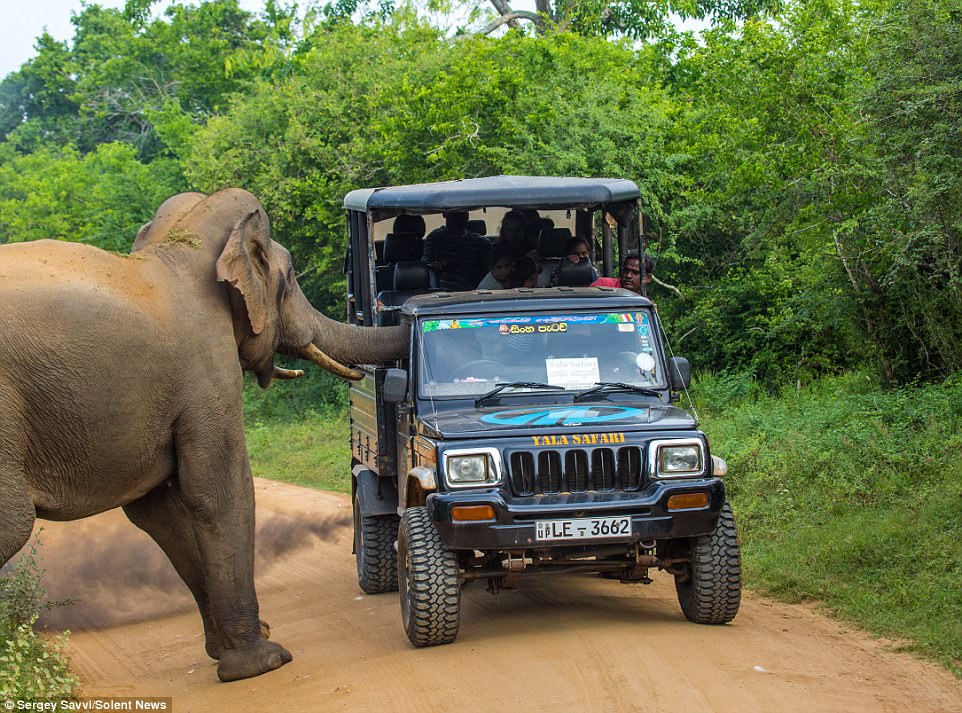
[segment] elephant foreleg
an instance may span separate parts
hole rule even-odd
[[[220,635],[222,647],[217,676],[226,681],[252,677],[280,667],[292,660],[291,654],[281,646],[266,639],[262,630],[254,584],[254,500],[253,483],[240,419],[213,418],[206,414],[196,422],[186,413],[177,428],[178,481],[194,534],[211,616]],[[224,429],[219,432],[210,424],[218,424]]]
[[[196,602],[203,621],[206,651],[211,658],[219,659],[224,646],[215,621],[211,613],[201,556],[194,534],[190,512],[183,500],[179,489],[172,481],[160,486],[141,498],[128,504],[123,508],[130,521],[150,535],[165,553],[179,575],[188,587]]]

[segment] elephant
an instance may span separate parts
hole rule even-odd
[[[254,491],[244,432],[242,406],[243,371],[254,372],[261,387],[302,372],[274,367],[274,353],[299,356],[348,379],[361,376],[347,364],[383,364],[406,355],[408,336],[403,329],[346,325],[325,317],[311,306],[296,281],[289,252],[271,238],[268,216],[258,199],[244,189],[232,188],[211,194],[183,193],[168,199],[138,234],[130,255],[113,254],[82,243],[48,240],[0,245],[0,544],[0,565],[8,561],[29,539],[35,519],[74,520],[121,506],[130,520],[157,541],[193,595],[203,620],[207,653],[218,661],[217,676],[225,682],[259,675],[292,661],[291,654],[264,634],[253,581]]]

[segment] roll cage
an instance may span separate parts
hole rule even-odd
[[[385,265],[379,249],[389,229],[387,221],[402,215],[422,216],[430,223],[440,224],[442,212],[467,211],[478,222],[498,217],[508,210],[519,209],[549,212],[572,229],[572,234],[589,238],[592,261],[602,276],[613,276],[617,267],[616,257],[644,248],[645,240],[640,210],[640,192],[637,185],[627,179],[518,176],[495,176],[425,184],[354,190],[346,195],[343,205],[347,212],[348,244],[345,265],[347,280],[347,319],[351,324],[376,325],[380,307],[378,303],[377,267]],[[485,230],[485,234],[494,234],[497,230]]]

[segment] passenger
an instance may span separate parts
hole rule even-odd
[[[524,214],[517,210],[510,210],[503,216],[496,243],[497,248],[508,253],[512,259],[518,259],[526,255],[530,250],[526,237],[526,227]]]
[[[590,260],[590,247],[586,238],[576,236],[569,239],[566,244],[566,250],[567,258],[570,262],[577,263],[582,259],[586,259]]]
[[[422,260],[437,272],[439,285],[443,290],[452,291],[472,290],[482,279],[490,250],[490,244],[482,236],[467,230],[468,211],[449,211],[444,213],[446,225],[434,230],[425,239]]]
[[[520,213],[524,221],[525,228],[526,254],[537,251],[542,219],[537,210],[531,209],[518,209],[512,212]]]
[[[514,261],[509,251],[505,248],[497,247],[492,256],[491,266],[489,271],[477,286],[477,290],[507,289],[511,287],[511,274],[514,268]]]
[[[532,258],[528,257],[524,257],[516,262],[512,271],[510,278],[512,287],[521,287],[532,288],[537,286],[538,273],[538,266]]]
[[[642,287],[650,283],[654,266],[654,259],[649,255],[645,255],[645,278],[643,284],[641,278],[641,266],[639,253],[628,253],[622,262],[620,278],[602,277],[594,281],[591,286],[618,287],[629,290],[638,294],[642,294]]]

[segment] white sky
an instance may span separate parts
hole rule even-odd
[[[26,61],[36,54],[34,46],[36,40],[45,30],[58,40],[70,40],[73,36],[73,26],[70,22],[71,14],[79,13],[84,3],[80,0],[0,0],[0,78],[17,69]],[[248,11],[259,12],[263,6],[263,0],[240,0],[239,5]],[[124,0],[97,0],[86,3],[121,9],[124,5]],[[170,0],[159,0],[151,9],[160,16],[169,4]]]

